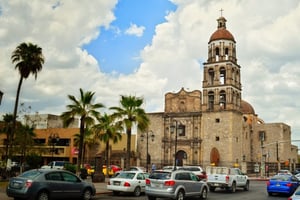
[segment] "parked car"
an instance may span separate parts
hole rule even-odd
[[[145,187],[146,183],[145,181],[149,174],[141,171],[120,171],[118,172],[119,174],[115,177],[110,179],[107,186],[107,189],[113,192],[114,195],[118,195],[120,192],[129,193],[133,193],[134,196],[140,196],[142,192],[145,192]]]
[[[289,200],[300,200],[300,187],[298,187],[295,191],[288,199]]]
[[[208,186],[205,182],[200,180],[194,173],[190,171],[180,170],[171,171],[165,170],[157,170],[152,172],[146,180],[146,187],[145,192],[147,196],[148,200],[154,200],[157,198],[169,198],[177,200],[181,200],[187,197],[198,196],[202,199],[207,199],[208,193]]]
[[[288,170],[282,169],[283,170],[279,170],[278,173],[279,174],[291,174],[289,175],[293,174]]]
[[[92,183],[86,182],[71,172],[59,169],[34,169],[25,172],[18,176],[10,178],[6,191],[6,193],[9,197],[13,197],[15,199],[33,199],[37,200],[54,199],[75,199],[90,200],[94,196],[96,191],[94,186]]]
[[[52,161],[47,164],[49,165],[45,165],[40,168],[42,169],[65,169],[65,166],[71,164],[70,162],[66,161]]]
[[[161,169],[166,170],[174,170],[174,167],[175,166],[165,166]],[[182,168],[183,167],[177,166],[175,167],[177,171],[178,170]]]
[[[274,194],[275,193],[280,193],[290,195],[294,193],[294,192],[300,184],[299,180],[293,175],[289,174],[279,174],[272,176],[268,182],[267,180],[267,191],[270,196]]]
[[[137,171],[146,172],[146,168],[139,166],[130,166],[129,171]]]
[[[120,166],[116,165],[110,165],[110,166],[114,173],[115,173],[122,170],[122,168]]]
[[[206,182],[207,177],[206,172],[201,168],[203,167],[197,166],[183,166],[182,169],[184,170],[191,171],[198,176],[200,180],[205,180]]]

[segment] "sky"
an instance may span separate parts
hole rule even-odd
[[[202,90],[203,64],[207,59],[209,38],[217,28],[217,18],[222,14],[227,20],[227,28],[233,35],[236,42],[238,63],[241,67],[242,99],[251,104],[259,118],[268,123],[284,122],[292,127],[292,140],[300,140],[300,124],[298,120],[300,113],[300,58],[299,54],[300,44],[300,4],[300,0],[274,1],[270,7],[270,0],[108,0],[82,0],[78,1],[64,0],[46,1],[0,0],[0,89],[4,94],[0,108],[0,114],[13,113],[16,92],[19,79],[19,74],[11,60],[12,51],[22,42],[30,42],[41,47],[45,58],[45,63],[36,80],[33,75],[24,81],[21,89],[19,113],[32,114],[60,114],[66,110],[66,105],[70,104],[68,94],[79,98],[79,89],[95,92],[95,102],[102,103],[106,106],[101,112],[108,112],[110,106],[119,106],[120,95],[132,95],[144,98],[146,112],[164,112],[164,95],[168,92],[178,92],[182,87],[189,91]]]

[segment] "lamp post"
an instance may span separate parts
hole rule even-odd
[[[177,164],[177,145],[178,131],[180,135],[181,134],[183,130],[180,124],[178,126],[178,122],[176,120],[172,120],[175,122],[175,126],[174,124],[170,126],[170,130],[172,135],[175,131],[175,145],[174,160],[174,170],[176,170]]]
[[[0,104],[1,106],[2,98],[4,93],[1,91],[0,92]]]
[[[53,160],[55,149],[56,144],[59,142],[59,138],[60,139],[58,134],[56,133],[51,133],[48,139],[48,143],[52,145],[52,150],[51,148],[52,156],[52,160]]]
[[[149,137],[151,137],[151,140],[154,141],[155,136],[152,130],[151,130],[147,132],[146,131],[146,135],[142,134],[141,137],[141,141],[143,141],[143,140],[146,136],[146,172],[150,171],[149,170],[150,158],[148,146],[149,144]]]

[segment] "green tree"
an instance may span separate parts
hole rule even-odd
[[[76,118],[77,117],[79,117],[80,123],[80,127],[79,150],[77,164],[77,170],[80,170],[80,166],[82,165],[83,151],[84,139],[85,129],[90,126],[94,125],[95,121],[96,118],[100,116],[100,112],[96,110],[105,106],[101,103],[97,103],[93,104],[93,98],[95,93],[90,91],[84,92],[80,87],[80,98],[78,99],[72,95],[68,95],[69,100],[71,100],[71,104],[67,105],[67,111],[62,113],[61,116],[63,123],[65,127],[69,126]]]
[[[122,136],[122,131],[123,133],[124,129],[121,122],[119,121],[116,122],[112,116],[105,113],[103,116],[98,119],[99,123],[100,124],[96,124],[93,128],[95,130],[96,136],[99,140],[104,142],[106,146],[105,154],[106,162],[106,166],[107,174],[106,172],[107,178],[109,175],[108,170],[110,162],[109,157],[109,142],[111,139],[113,143],[116,143],[121,140]]]
[[[25,160],[27,153],[34,152],[34,149],[31,147],[35,146],[35,142],[34,139],[36,136],[35,131],[34,133],[34,128],[27,125],[22,125],[16,130],[18,130],[16,135],[15,137],[14,144],[18,153],[21,155],[20,162],[22,165],[26,163]],[[25,169],[20,168],[21,172]]]
[[[18,106],[20,92],[23,80],[28,78],[30,74],[34,75],[36,80],[38,72],[42,70],[43,65],[45,61],[44,57],[42,53],[42,48],[38,46],[31,43],[21,43],[21,44],[17,46],[15,50],[13,52],[11,57],[12,63],[15,63],[15,69],[18,69],[20,76],[17,91],[14,109],[13,118],[13,122],[12,131],[9,143],[10,149],[12,148],[12,139],[14,138],[14,134],[16,129],[16,122]],[[11,159],[11,152],[9,152],[9,156]]]
[[[7,162],[8,155],[8,151],[9,145],[8,141],[12,140],[10,139],[12,131],[13,117],[13,115],[11,114],[5,114],[3,117],[4,125],[3,129],[0,132],[1,133],[2,133],[6,134],[5,151],[5,161]]]
[[[110,109],[115,111],[112,115],[112,117],[122,121],[126,130],[127,140],[127,144],[126,161],[125,166],[126,164],[126,169],[129,170],[130,165],[131,145],[131,141],[132,129],[135,124],[139,130],[144,131],[148,128],[149,124],[149,120],[144,109],[142,108],[141,107],[143,103],[143,98],[141,98],[133,96],[123,96],[122,94],[120,102],[120,107],[111,107]]]
[[[84,163],[86,162],[85,158],[87,149],[90,148],[91,148],[92,145],[98,144],[98,142],[95,138],[95,136],[93,132],[92,132],[90,128],[88,129],[86,128],[84,136],[83,153],[83,157],[82,159]],[[78,147],[79,149],[80,139],[80,134],[78,133],[74,135],[74,146]],[[87,161],[90,162],[90,161],[91,160]]]

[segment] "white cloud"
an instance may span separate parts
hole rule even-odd
[[[144,26],[138,26],[135,24],[133,24],[131,23],[129,28],[125,31],[125,34],[132,35],[136,35],[134,36],[141,37],[143,35],[145,28]]]
[[[47,113],[60,114],[68,103],[67,94],[79,95],[79,88],[91,91],[95,91],[98,102],[104,103],[108,107],[118,104],[120,94],[129,94],[141,96],[145,98],[147,112],[164,110],[164,96],[166,92],[179,91],[181,87],[192,89],[202,90],[202,62],[207,61],[207,44],[210,37],[217,27],[216,19],[220,16],[219,9],[224,8],[223,16],[227,19],[227,28],[234,36],[237,42],[237,54],[238,62],[241,66],[242,82],[242,98],[252,104],[258,116],[268,122],[285,122],[292,126],[293,138],[300,139],[300,126],[297,119],[300,114],[299,92],[300,78],[300,63],[298,52],[300,45],[298,38],[300,31],[298,24],[300,17],[300,4],[298,0],[291,0],[284,3],[272,3],[271,7],[269,0],[254,0],[250,1],[230,0],[211,1],[199,0],[173,0],[178,6],[175,12],[169,12],[165,18],[167,21],[157,25],[151,43],[144,47],[140,56],[142,62],[132,74],[124,75],[117,72],[106,74],[102,72],[99,62],[91,55],[82,48],[83,44],[90,43],[101,34],[99,27],[115,30],[120,33],[116,25],[110,25],[115,19],[113,11],[118,1],[105,1],[101,0],[89,1],[65,1],[54,9],[52,8],[58,1],[42,1],[34,0],[29,2],[21,0],[11,1],[0,0],[1,11],[0,22],[0,67],[0,88],[4,93],[4,98],[0,109],[0,113],[12,112],[19,77],[10,60],[11,53],[19,43],[29,41],[42,47],[46,58],[46,62],[36,81],[31,77],[24,81],[21,92],[20,101],[31,105],[32,109],[41,113]],[[142,26],[132,24],[127,33],[142,36],[147,30]]]

